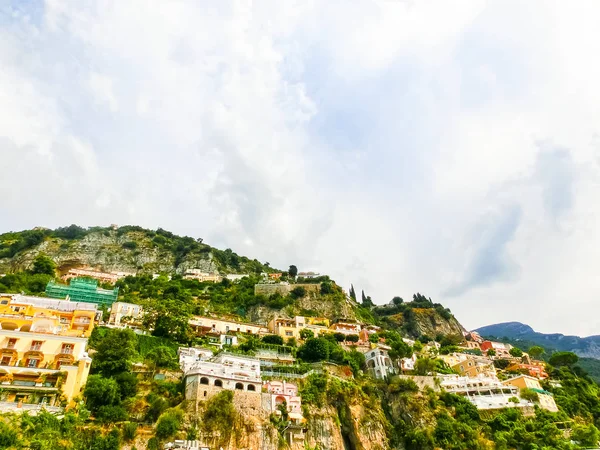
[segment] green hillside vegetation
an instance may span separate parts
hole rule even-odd
[[[7,272],[24,268],[32,258],[27,258],[30,252],[37,254],[40,246],[45,245],[45,251],[51,258],[56,260],[63,256],[70,256],[73,248],[87,238],[106,239],[111,243],[100,244],[96,251],[111,255],[111,260],[116,257],[132,266],[128,269],[152,271],[157,268],[152,265],[136,264],[136,256],[149,252],[164,262],[168,261],[169,271],[175,271],[184,261],[211,261],[216,269],[228,273],[241,273],[258,274],[262,272],[272,272],[277,271],[264,263],[238,255],[230,249],[220,250],[203,243],[203,239],[176,235],[161,228],[151,230],[136,226],[122,226],[115,229],[111,227],[94,227],[86,228],[72,225],[53,230],[45,228],[0,234],[0,270]]]

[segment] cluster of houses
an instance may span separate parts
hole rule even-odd
[[[208,336],[212,348],[179,348],[179,360],[186,384],[187,400],[203,401],[225,388],[247,398],[263,411],[280,415],[285,413],[290,422],[290,439],[301,439],[303,418],[297,385],[278,378],[278,367],[295,365],[296,360],[287,347],[261,347],[252,358],[224,351],[216,355],[212,349],[234,348],[242,336],[278,335],[287,342],[334,333],[344,336],[342,344],[365,354],[366,371],[370,376],[381,379],[397,374],[414,377],[415,366],[420,357],[436,356],[454,375],[430,374],[437,387],[466,397],[480,410],[510,407],[525,408],[533,406],[531,401],[521,398],[520,393],[523,388],[535,392],[538,406],[551,411],[558,411],[552,395],[543,389],[539,381],[548,377],[543,362],[532,360],[527,354],[517,357],[511,355],[511,345],[482,339],[476,332],[466,333],[456,352],[440,355],[438,342],[427,343],[420,352],[393,362],[384,339],[370,339],[380,328],[350,319],[318,317],[275,317],[265,324],[249,323],[223,317],[193,316],[188,323],[198,336]],[[0,294],[0,411],[13,410],[59,409],[73,404],[86,382],[92,361],[87,352],[87,342],[95,324],[102,320],[102,306],[110,306],[110,313],[106,327],[131,328],[140,333],[144,312],[141,306],[117,301],[118,289],[100,289],[97,281],[109,282],[129,274],[122,273],[107,274],[89,269],[71,269],[67,275],[69,285],[50,282],[46,290],[47,298],[10,294]],[[497,358],[505,360],[507,372],[520,374],[511,378],[499,377],[494,362]],[[190,270],[185,276],[201,277],[204,282],[215,275]],[[297,274],[306,278],[320,276],[313,273]],[[230,275],[232,282],[246,275]],[[414,341],[403,339],[409,346],[416,346]],[[277,274],[268,274],[269,279],[278,280]]]

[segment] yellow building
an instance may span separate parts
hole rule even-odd
[[[282,337],[288,339],[292,337],[300,340],[300,330],[307,329],[312,331],[315,336],[330,332],[329,327],[330,322],[327,318],[313,317],[296,316],[291,319],[277,317],[271,320],[268,324],[269,331]]]
[[[58,410],[63,406],[73,404],[73,399],[79,395],[89,373],[91,361],[86,352],[88,337],[91,333],[97,312],[95,304],[73,302],[21,296],[17,295],[10,298],[0,298],[0,411],[15,410],[34,410],[43,407]]]
[[[492,361],[486,358],[468,355],[466,359],[450,367],[461,376],[476,377],[482,375],[495,377],[496,371]]]
[[[523,389],[530,389],[538,394],[538,403],[541,408],[553,412],[557,412],[558,408],[551,393],[542,389],[542,387],[538,379],[534,377],[526,375],[521,375],[502,382],[505,384],[514,386]]]

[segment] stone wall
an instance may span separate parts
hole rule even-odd
[[[399,375],[399,378],[410,379],[416,383],[420,390],[423,390],[426,386],[436,391],[440,391],[440,387],[436,382],[437,378],[432,376],[421,376],[403,375]]]
[[[312,284],[308,283],[302,284],[290,284],[268,283],[260,283],[255,285],[254,291],[255,295],[261,295],[270,296],[278,293],[283,296],[288,295],[294,288],[299,287],[303,287],[307,293],[320,293],[320,283],[316,283]]]

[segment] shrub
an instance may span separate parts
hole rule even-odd
[[[137,249],[138,245],[136,242],[132,241],[127,241],[122,244],[122,246],[124,249],[133,250]]]
[[[132,422],[128,422],[124,424],[123,429],[123,437],[126,441],[130,442],[134,440],[137,433],[137,429],[138,427],[137,423]]]
[[[161,440],[169,438],[175,435],[181,425],[183,418],[183,412],[179,410],[170,410],[161,415],[157,423],[156,430],[156,437]]]
[[[269,344],[282,345],[283,345],[284,342],[282,337],[278,335],[270,334],[272,335],[266,335],[262,337],[262,342]]]
[[[305,288],[301,286],[298,286],[294,288],[290,293],[291,296],[296,299],[304,297],[306,294],[306,290]]]

